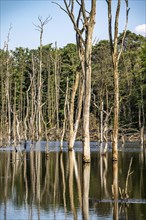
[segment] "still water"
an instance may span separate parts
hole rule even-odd
[[[111,161],[111,145],[108,146],[108,153],[105,155],[101,155],[101,146],[91,142],[91,164],[82,165],[82,147],[80,142],[77,142],[74,151],[68,153],[66,143],[64,143],[64,149],[62,153],[59,152],[59,143],[50,141],[49,145],[44,142],[39,142],[30,147],[30,143],[28,141],[26,150],[21,146],[17,148],[18,152],[10,148],[0,150],[0,219],[3,220],[31,219],[36,220],[54,219],[58,220],[69,219],[100,219],[120,219],[139,220],[146,219],[146,150],[142,150],[137,144],[130,144],[124,147],[119,147],[119,157],[118,166],[113,165]],[[119,190],[125,189],[127,181],[127,195],[130,197],[126,200],[121,198]],[[117,191],[117,197],[113,197],[113,190]],[[128,168],[132,157],[131,169]],[[128,171],[129,169],[129,176],[126,182]]]

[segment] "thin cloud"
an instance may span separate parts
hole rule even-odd
[[[138,33],[142,34],[146,34],[146,24],[141,24],[143,25],[139,25],[135,27],[135,31]]]

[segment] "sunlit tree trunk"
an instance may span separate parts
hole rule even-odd
[[[26,92],[26,101],[27,99],[26,104],[26,114],[24,120],[24,136],[25,140],[27,140],[28,134],[28,118],[30,109],[30,105],[29,102],[30,104],[29,97],[29,93],[31,86],[32,82],[31,80],[30,86],[29,86],[27,91]]]
[[[100,107],[100,140],[102,144],[103,141],[103,100],[101,100]]]
[[[91,87],[91,64],[92,42],[92,36],[94,28],[95,23],[96,7],[96,0],[91,0],[91,7],[89,12],[86,8],[86,1],[82,0],[80,2],[76,0],[76,1],[72,0],[68,2],[64,0],[65,8],[66,9],[62,8],[58,3],[55,4],[59,5],[62,10],[66,12],[70,19],[74,27],[76,34],[76,42],[82,69],[83,81],[84,88],[83,105],[83,134],[84,138],[83,157],[83,161],[86,162],[90,162],[90,144],[89,123],[90,109]],[[75,15],[74,8],[75,6],[75,2],[78,8],[78,13],[76,17]]]
[[[55,42],[55,54],[54,65],[54,69],[55,85],[55,97],[56,111],[56,115],[57,131],[57,136],[59,132],[59,89],[58,74],[59,74],[58,71],[58,61],[57,46],[57,42]]]
[[[51,114],[51,84],[50,69],[50,64],[51,66],[50,60],[48,55],[47,64],[47,70],[48,74],[47,89],[47,114],[48,120],[50,123],[50,128],[51,126],[51,120],[52,122],[51,117],[52,117]]]
[[[44,30],[44,26],[49,22],[50,18],[51,17],[47,17],[44,21],[42,21],[42,17],[38,17],[39,23],[40,23],[39,25],[35,25],[37,31],[38,30],[40,33],[40,44],[39,53],[40,51],[39,56],[39,66],[38,81],[38,85],[37,83],[38,88],[37,103],[37,118],[38,134],[38,139],[41,140],[42,136],[42,87],[43,89],[42,84],[43,84],[42,79],[42,74],[43,56],[42,51],[43,53],[42,48],[43,50],[42,39]]]
[[[73,85],[71,97],[69,112],[69,129],[70,127],[69,136],[69,150],[72,150],[74,145],[78,128],[81,114],[82,108],[83,93],[84,89],[80,74],[79,72],[76,72],[76,76],[74,85]],[[79,87],[78,98],[77,107],[75,112],[75,106],[74,104],[75,100],[75,96],[78,88]],[[75,119],[74,117],[75,115]]]
[[[144,104],[144,98],[143,83],[142,74],[140,74],[140,80],[141,84],[140,89],[140,97],[139,112],[139,122],[140,136],[141,148],[143,148],[144,144],[144,137],[145,123],[145,119]]]
[[[90,162],[90,139],[89,126],[90,112],[90,108],[91,90],[91,62],[92,44],[92,36],[95,20],[94,22],[95,16],[96,4],[96,0],[95,1],[93,0],[92,3],[92,13],[91,20],[87,27],[86,34],[87,34],[85,42],[85,87],[84,91],[83,108],[83,130],[84,140],[83,157],[83,161],[86,162]]]
[[[68,98],[68,79],[67,77],[66,88],[65,100],[64,107],[64,116],[63,125],[61,137],[60,144],[60,149],[62,152],[63,148],[63,141],[65,133],[66,124],[67,118],[67,112]]]
[[[126,21],[124,33],[120,49],[118,47],[118,37],[119,19],[121,3],[121,0],[118,0],[117,5],[115,18],[114,29],[114,40],[112,37],[112,0],[106,0],[106,1],[108,5],[108,24],[109,34],[111,53],[113,65],[113,69],[114,87],[114,116],[113,133],[112,160],[114,161],[118,160],[118,138],[119,120],[119,73],[118,68],[119,60],[123,50],[124,39],[125,39],[128,21],[128,15],[129,11],[128,4],[128,0],[125,0],[126,8]]]
[[[14,94],[14,98],[13,111],[13,136],[14,146],[16,146],[16,138],[17,140],[16,135],[16,84],[15,82]]]
[[[10,32],[12,28],[11,26],[10,26],[7,38],[6,47],[6,80],[5,84],[6,96],[6,106],[7,110],[8,122],[8,144],[10,144],[11,140],[11,125],[12,127],[11,122],[11,105],[10,90],[10,69],[9,71],[10,65],[10,57],[8,45],[10,40]]]
[[[79,72],[77,72],[76,75],[75,81],[73,85],[72,90],[70,105],[69,120],[69,150],[72,150],[74,145],[75,139],[74,124],[74,107],[75,97],[77,90],[79,82]]]
[[[32,53],[32,70],[31,83],[32,81],[31,88],[31,98],[29,99],[31,99],[30,103],[31,101],[30,108],[31,109],[30,116],[30,131],[29,136],[30,134],[30,140],[34,141],[35,137],[36,129],[35,123],[34,123],[36,116],[36,110],[35,112],[36,108],[36,86],[35,88],[36,76],[35,65],[34,60],[34,56]]]
[[[39,140],[41,139],[42,131],[41,114],[42,116],[42,105],[41,107],[42,103],[42,41],[43,29],[43,25],[41,20],[40,23],[41,21],[40,37],[40,55],[39,68],[38,83],[38,104],[37,102],[38,106],[38,134]]]
[[[113,136],[113,140],[112,145],[113,143],[112,154],[113,160],[118,160],[118,137],[119,121],[119,77],[118,68],[118,64],[116,63],[114,67],[114,119]]]
[[[2,146],[4,142],[4,139],[6,127],[3,125],[6,125],[6,110],[5,108],[6,104],[6,100],[5,91],[4,84],[5,80],[4,82],[5,74],[5,66],[2,64],[5,62],[3,62],[5,59],[5,53],[3,56],[1,67],[0,82],[1,83],[0,88],[1,88],[0,95],[1,102],[0,121],[0,146]]]

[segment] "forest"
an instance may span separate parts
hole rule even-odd
[[[4,46],[0,51],[0,188],[3,189],[0,198],[0,219],[69,219],[136,219],[145,219],[146,192],[145,188],[146,182],[145,174],[146,168],[146,130],[145,126],[146,104],[146,38],[128,30],[129,7],[128,0],[122,1],[104,0],[107,4],[107,22],[109,39],[94,41],[93,36],[96,19],[96,5],[98,1],[91,0],[90,9],[86,7],[89,2],[82,0],[66,0],[52,2],[66,13],[73,26],[76,39],[76,43],[69,43],[62,47],[58,47],[58,42],[48,42],[43,45],[43,37],[44,29],[52,17],[48,17],[44,20],[38,16],[38,24],[33,24],[36,31],[36,36],[39,36],[39,44],[37,49],[17,47],[11,51],[10,47],[11,33],[12,26],[10,26]],[[119,33],[120,11],[122,4],[124,4],[124,22],[125,27],[122,33]]]
[[[0,67],[1,71],[0,78],[0,88],[0,145],[18,144],[21,140],[68,140],[69,132],[71,128],[70,121],[70,115],[72,114],[73,125],[78,115],[78,104],[81,93],[81,88],[79,79],[81,70],[81,65],[76,44],[68,44],[62,48],[58,48],[57,43],[53,44],[43,45],[40,31],[40,46],[36,49],[31,49],[19,47],[14,50],[9,50],[9,33],[3,49],[0,52]],[[141,140],[141,134],[144,134],[146,107],[146,46],[145,37],[138,35],[127,30],[123,47],[123,52],[120,58],[119,67],[119,100],[120,104],[119,117],[119,138],[123,143],[127,140],[133,141]],[[92,141],[102,141],[106,142],[111,140],[113,125],[113,103],[114,91],[113,70],[110,49],[110,42],[107,40],[101,40],[92,45],[92,71],[91,94],[90,117],[90,136]],[[82,140],[82,110],[81,108],[79,128],[77,132],[77,140]],[[118,48],[122,42],[123,32],[118,36]],[[71,112],[72,108],[75,111]]]

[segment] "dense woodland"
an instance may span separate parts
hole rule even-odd
[[[67,14],[73,26],[76,38],[76,44],[70,43],[62,48],[58,47],[57,42],[43,45],[43,37],[44,27],[52,18],[46,18],[43,22],[42,17],[38,17],[39,24],[34,24],[40,38],[40,43],[38,49],[33,49],[18,47],[13,50],[9,49],[10,41],[11,25],[4,46],[0,51],[0,149],[6,151],[3,147],[12,146],[12,151],[2,152],[0,162],[1,183],[4,187],[4,216],[6,217],[7,198],[12,196],[12,200],[19,200],[18,204],[20,207],[24,200],[31,216],[34,211],[33,204],[37,207],[39,219],[41,209],[48,210],[53,207],[55,217],[58,204],[64,205],[64,214],[68,210],[72,210],[75,220],[77,217],[75,207],[82,209],[83,219],[89,219],[89,197],[97,199],[90,200],[93,205],[92,214],[98,203],[100,197],[102,212],[109,202],[113,209],[113,219],[118,219],[118,212],[124,208],[127,217],[127,203],[133,205],[133,200],[129,203],[128,184],[131,193],[134,179],[136,186],[133,192],[134,204],[145,204],[144,200],[140,201],[138,195],[143,199],[145,181],[143,177],[145,164],[145,147],[146,84],[146,38],[127,30],[129,11],[128,0],[123,1],[118,0],[115,13],[113,13],[112,0],[106,0],[107,6],[109,40],[103,40],[92,43],[94,27],[96,22],[96,0],[91,1],[90,9],[86,8],[86,1],[63,0],[63,6],[57,1],[53,2]],[[133,151],[136,162],[136,175],[130,180],[132,161],[132,151],[124,155],[124,150],[118,154],[118,146],[123,146],[126,141],[136,142],[137,147],[141,146],[141,152],[135,156],[135,151]],[[125,29],[119,35],[119,21],[120,9],[122,1],[125,5]],[[73,148],[76,140],[80,140],[78,147],[79,152],[75,155]],[[126,178],[119,179],[118,175],[124,177],[126,168],[129,157],[131,157]],[[60,152],[55,148],[56,140],[59,140]],[[26,153],[27,143],[30,147],[30,152]],[[90,176],[91,154],[93,162]],[[112,190],[112,200],[104,200],[110,196]],[[112,153],[107,154],[108,147],[112,149]],[[95,141],[92,145],[92,154],[90,150],[91,141]],[[18,195],[13,196],[14,189]],[[109,162],[108,157],[112,159],[113,163]],[[65,154],[61,153],[64,147]],[[3,202],[3,193],[0,199]],[[127,143],[128,147],[134,145]],[[140,208],[137,213],[142,213]],[[97,153],[97,147],[101,150]],[[92,183],[90,188],[90,177]],[[45,149],[45,153],[40,151]],[[30,202],[29,198],[34,198]],[[141,189],[139,195],[139,186]]]
[[[41,40],[39,49],[32,50],[20,47],[13,50],[9,50],[9,33],[4,48],[0,50],[0,89],[0,146],[14,143],[16,144],[23,140],[55,140],[57,139],[68,140],[68,137],[70,128],[69,117],[71,109],[74,109],[73,121],[76,120],[78,108],[77,98],[80,93],[80,85],[77,85],[78,80],[77,76],[80,77],[81,65],[75,44],[68,44],[62,48],[58,48],[56,42],[55,47],[51,44],[43,46]],[[124,43],[123,53],[120,58],[119,67],[119,89],[120,93],[119,132],[119,140],[140,140],[140,136],[144,133],[145,118],[146,110],[146,43],[144,37],[127,31]],[[102,40],[92,46],[92,73],[90,117],[90,132],[91,140],[96,140],[107,141],[111,140],[111,136],[113,127],[113,101],[114,95],[113,72],[110,50],[110,44],[108,40]],[[82,140],[82,111],[81,118],[77,135],[77,140]],[[120,47],[123,32],[118,36],[118,46]],[[76,90],[74,100],[74,104],[72,101],[72,91]]]

